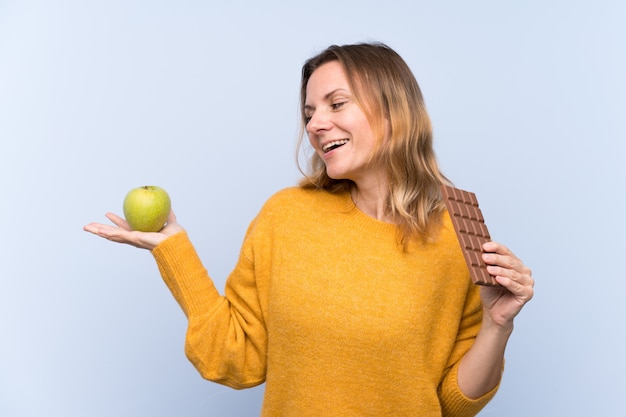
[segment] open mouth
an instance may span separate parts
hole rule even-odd
[[[342,146],[348,142],[350,140],[346,139],[342,139],[344,140],[339,140],[331,142],[327,144],[323,147],[323,153],[327,153]]]

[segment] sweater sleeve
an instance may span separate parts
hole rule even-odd
[[[226,296],[221,296],[201,262],[186,232],[182,232],[168,238],[151,251],[155,259],[162,277],[166,284],[186,315],[188,320],[185,349],[185,354],[204,378],[237,389],[247,388],[263,383],[265,379],[267,337],[255,280],[254,266],[250,259],[242,254],[227,283]]]
[[[447,370],[439,388],[439,395],[441,403],[443,417],[473,417],[479,413],[495,395],[500,385],[498,385],[478,399],[469,398],[463,394],[458,385],[458,369],[462,358],[471,347],[480,329],[482,318],[482,304],[480,298],[479,288],[474,285],[470,284],[456,341],[448,363]]]

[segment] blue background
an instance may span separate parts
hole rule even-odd
[[[121,212],[122,198],[130,188],[151,183],[168,189],[180,222],[188,231],[219,289],[234,265],[245,229],[268,196],[299,179],[294,157],[298,125],[298,74],[304,60],[330,44],[375,40],[386,42],[406,59],[420,83],[434,124],[437,153],[443,170],[460,187],[476,192],[493,238],[508,245],[533,268],[537,294],[518,319],[507,353],[507,366],[501,391],[481,416],[625,416],[626,368],[624,338],[625,293],[623,196],[626,183],[625,121],[626,109],[626,3],[619,1],[373,1],[245,2],[78,0],[0,0],[0,382],[0,415],[9,417],[62,416],[256,416],[259,411],[264,387],[239,392],[202,380],[183,355],[186,319],[162,282],[150,253],[104,241],[81,231],[85,223],[104,220],[105,211]]]

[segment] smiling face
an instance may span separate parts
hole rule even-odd
[[[330,61],[317,68],[312,74],[306,86],[304,113],[306,120],[306,129],[311,145],[325,164],[327,174],[330,178],[352,180],[358,187],[366,186],[374,181],[378,183],[384,178],[382,169],[372,159],[377,146],[376,139],[366,115],[357,102],[343,68],[338,61]]]

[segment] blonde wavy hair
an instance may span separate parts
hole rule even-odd
[[[313,72],[327,62],[338,61],[345,71],[356,101],[365,113],[377,139],[375,159],[386,167],[388,183],[387,213],[400,228],[400,241],[405,245],[414,238],[429,239],[434,231],[433,227],[438,224],[445,206],[442,200],[440,189],[441,184],[451,184],[439,169],[433,146],[431,122],[418,84],[412,72],[406,63],[394,50],[382,43],[362,43],[342,46],[333,45],[306,61],[302,68],[300,103],[302,121],[297,150],[299,156],[305,134],[306,115],[304,111],[307,84]],[[305,177],[299,182],[301,187],[309,189],[323,189],[333,193],[349,192],[355,185],[351,180],[333,179],[327,175],[324,161],[314,152],[310,157],[308,171],[303,170],[298,161],[298,167]],[[383,140],[388,133],[388,140]]]

